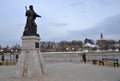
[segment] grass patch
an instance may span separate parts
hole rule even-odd
[[[17,62],[0,62],[0,66],[9,66],[16,65]]]
[[[110,67],[114,67],[114,65],[113,63],[106,63],[103,65]],[[118,66],[116,65],[115,65],[116,68]],[[119,63],[119,65],[120,65],[120,64]]]
[[[104,62],[104,66],[110,67],[114,67],[114,64],[113,62]],[[115,65],[116,68],[118,66],[116,65]],[[103,66],[102,63],[101,66]],[[120,64],[119,65],[120,67]]]

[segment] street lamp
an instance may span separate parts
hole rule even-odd
[[[0,51],[2,54],[1,61],[4,62],[4,52],[3,54],[4,50],[2,48]]]
[[[10,60],[11,62],[14,58],[14,51],[15,50],[11,49]]]

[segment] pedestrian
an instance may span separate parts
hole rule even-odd
[[[84,52],[82,56],[84,63],[86,63],[86,54]]]
[[[2,54],[1,61],[4,62],[4,57],[5,59],[4,55],[5,54]]]
[[[16,62],[17,62],[19,58],[18,54],[16,54]]]

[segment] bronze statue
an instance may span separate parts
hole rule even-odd
[[[31,6],[30,4],[29,9],[28,11],[26,7],[26,13],[27,19],[25,28],[23,34],[23,36],[39,36],[39,34],[37,34],[37,26],[35,22],[36,17],[41,17],[41,16],[37,14],[34,10],[32,4]]]

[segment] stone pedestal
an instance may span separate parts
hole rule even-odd
[[[40,37],[36,36],[23,36],[22,39],[22,50],[20,55],[19,58],[17,65],[17,69],[16,74],[17,77],[28,77],[28,78],[32,77],[36,78],[34,77],[39,77],[43,75],[44,73],[44,63],[42,55],[40,51]]]
[[[23,36],[22,39],[22,50],[38,50],[36,49],[40,50],[40,37],[36,36]]]

